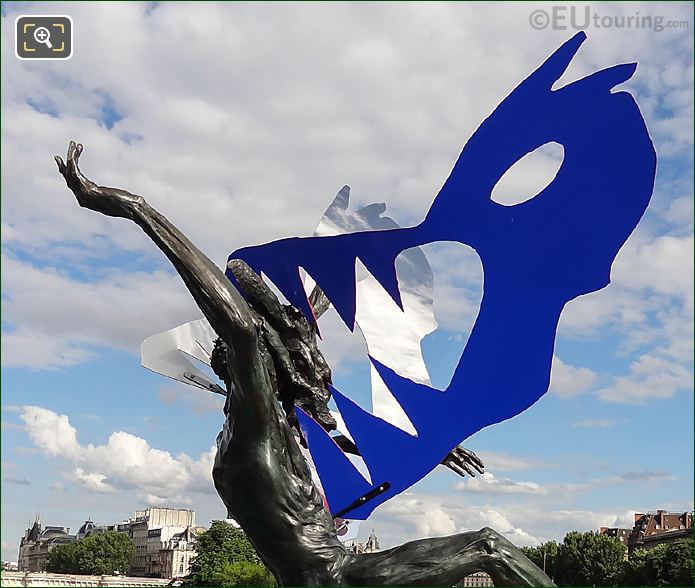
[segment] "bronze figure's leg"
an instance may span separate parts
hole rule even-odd
[[[554,586],[553,582],[515,546],[500,534],[488,527],[476,532],[467,532],[451,536],[425,539],[410,542],[385,551],[361,555],[349,565],[345,573],[345,580],[348,585],[452,586],[468,575],[481,571],[488,573],[496,586]]]

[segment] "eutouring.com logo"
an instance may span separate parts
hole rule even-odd
[[[628,29],[644,29],[659,32],[670,29],[681,29],[688,28],[691,23],[687,20],[668,20],[662,15],[644,15],[639,12],[622,15],[604,15],[594,12],[592,6],[552,6],[547,9],[540,9],[532,11],[529,15],[529,23],[535,30],[584,30],[592,28],[597,29],[603,28]]]

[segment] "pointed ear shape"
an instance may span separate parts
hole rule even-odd
[[[565,72],[582,44],[587,38],[585,32],[579,32],[567,41],[552,54],[534,71],[517,86],[496,108],[496,112],[512,109],[521,101],[531,100],[537,103],[542,97],[551,95],[552,87]]]
[[[586,40],[587,36],[584,32],[579,32],[567,41],[561,46],[539,67],[516,88],[518,90],[525,86],[538,85],[548,89],[563,75],[582,44]]]
[[[637,62],[620,64],[595,72],[560,89],[559,92],[580,91],[604,91],[608,92],[616,86],[630,79],[634,74],[637,68]]]
[[[349,205],[350,191],[350,186],[344,185],[335,197],[329,208],[329,209],[334,207],[342,211],[346,211]]]
[[[565,72],[581,45],[586,39],[586,33],[580,32],[567,41],[559,48],[538,68],[513,91],[510,97],[520,90],[533,87],[536,91],[538,87],[550,90],[552,86]],[[628,63],[612,66],[593,73],[558,89],[558,92],[578,90],[592,91],[610,91],[613,87],[630,79],[636,71],[637,63]]]

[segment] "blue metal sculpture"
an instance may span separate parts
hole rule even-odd
[[[469,245],[480,255],[484,273],[484,293],[479,314],[448,388],[442,391],[408,380],[372,358],[373,365],[418,432],[413,436],[367,412],[335,389],[333,396],[370,473],[371,481],[358,472],[328,434],[306,414],[298,414],[333,515],[349,511],[349,518],[364,519],[379,505],[427,475],[453,447],[484,427],[511,418],[534,404],[548,389],[556,328],[564,305],[576,297],[606,287],[614,258],[643,215],[652,194],[657,156],[640,112],[631,94],[611,89],[632,77],[637,64],[624,64],[605,69],[558,89],[552,89],[587,36],[579,32],[520,84],[494,111],[470,138],[423,222],[413,227],[321,237],[293,238],[235,251],[229,259],[241,259],[274,282],[290,302],[312,318],[298,269],[302,266],[324,291],[348,327],[353,329],[356,309],[355,260],[360,260],[399,306],[401,302],[394,259],[405,249],[437,241],[453,241]],[[554,180],[534,198],[513,206],[502,206],[489,198],[496,183],[518,159],[550,141],[564,146],[565,158]],[[408,455],[408,463],[395,463],[393,454]]]

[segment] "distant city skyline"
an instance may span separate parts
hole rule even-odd
[[[198,537],[206,528],[195,526],[195,510],[161,507],[150,507],[135,512],[122,522],[96,526],[91,519],[84,522],[75,533],[70,533],[71,529],[64,526],[42,524],[38,516],[32,525],[27,528],[19,541],[18,572],[48,572],[52,550],[64,545],[88,539],[94,535],[109,532],[124,533],[133,544],[134,556],[130,569],[120,571],[136,577],[180,578],[188,575],[191,562],[195,555],[195,547]]]
[[[141,193],[221,267],[232,249],[288,236],[310,234],[340,187],[349,183],[353,207],[386,201],[388,214],[404,227],[420,222],[466,140],[496,104],[575,30],[534,27],[529,15],[548,4],[380,3],[283,4],[231,3],[145,3],[2,2],[2,250],[2,560],[16,560],[18,539],[39,510],[44,521],[72,527],[90,516],[103,523],[119,521],[136,506],[173,505],[195,509],[199,521],[223,520],[228,514],[210,479],[217,435],[223,422],[222,397],[163,378],[139,366],[139,345],[145,338],[201,316],[167,261],[135,227],[79,208],[51,159],[75,139],[86,145],[81,167],[95,181]],[[560,320],[550,392],[520,416],[481,431],[464,442],[485,461],[486,474],[462,479],[442,466],[404,494],[380,506],[360,530],[359,543],[377,528],[381,549],[415,538],[492,527],[517,544],[534,546],[572,531],[628,526],[638,511],[693,509],[693,5],[686,3],[593,3],[592,11],[609,18],[638,13],[691,24],[676,29],[587,27],[588,40],[559,85],[616,63],[638,61],[636,76],[624,87],[639,103],[659,157],[654,197],[640,225],[616,258],[609,288],[570,302]],[[471,249],[443,243],[424,248],[434,272],[436,331],[423,340],[422,351],[434,387],[446,388],[481,302],[482,267]],[[337,388],[369,408],[369,366],[361,333],[350,334],[330,310],[322,320],[323,345]],[[14,19],[20,14],[70,14],[74,30],[73,57],[64,62],[26,62],[14,58]],[[506,190],[524,195],[552,180],[563,155],[541,149],[507,178]]]

